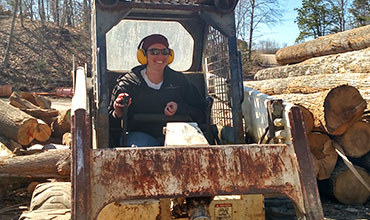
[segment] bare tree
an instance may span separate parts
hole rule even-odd
[[[11,47],[11,43],[12,41],[14,28],[15,20],[17,12],[18,6],[18,0],[15,0],[15,4],[13,9],[13,13],[11,27],[9,35],[9,37],[5,53],[3,62],[5,69],[8,65],[8,60],[9,52]]]
[[[329,4],[331,5],[332,11],[336,14],[338,22],[336,25],[336,26],[333,31],[334,32],[338,32],[345,31],[346,29],[346,25],[348,16],[348,12],[349,0],[328,0]]]
[[[90,4],[91,4],[90,0],[83,0],[83,25],[85,30],[88,31],[89,31],[90,23],[90,10],[91,12],[90,8],[91,8]]]
[[[45,25],[45,7],[44,0],[38,0],[38,8],[40,19],[42,24]]]
[[[279,0],[240,0],[236,9],[236,26],[238,31],[237,36],[244,40],[248,42],[248,56],[249,60],[251,59],[252,49],[254,38],[255,33],[261,24],[265,24],[269,26],[277,23],[281,21],[282,15],[282,11]]]

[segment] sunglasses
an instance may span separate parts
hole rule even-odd
[[[152,55],[160,55],[158,54],[166,55],[170,55],[170,49],[168,48],[160,49],[154,48],[150,48],[152,49],[148,49],[148,52]]]

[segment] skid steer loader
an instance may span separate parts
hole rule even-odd
[[[237,49],[234,10],[238,0],[100,0],[92,3],[91,29],[92,49],[92,72],[82,67],[77,68],[74,75],[74,94],[72,104],[72,193],[71,218],[80,220],[97,219],[168,219],[177,218],[169,210],[174,208],[172,199],[177,198],[207,197],[214,198],[209,207],[211,219],[264,219],[263,195],[274,194],[286,195],[294,205],[298,219],[323,219],[323,215],[301,113],[298,107],[248,88],[244,88],[242,83],[241,56]],[[108,107],[113,86],[118,76],[138,64],[134,58],[138,44],[143,37],[153,33],[159,33],[168,37],[175,52],[175,59],[171,67],[184,73],[203,95],[204,99],[211,97],[209,104],[207,125],[190,132],[190,139],[200,134],[206,138],[188,142],[170,138],[172,132],[186,136],[185,132],[197,127],[190,123],[180,124],[168,124],[165,130],[166,136],[166,147],[143,147],[137,148],[114,146],[110,136],[114,131],[110,126],[108,116]],[[185,214],[182,219],[196,218]],[[235,195],[240,199],[224,197]]]

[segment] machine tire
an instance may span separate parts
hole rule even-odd
[[[46,219],[71,219],[71,182],[49,182],[37,185],[33,193],[31,200],[29,212],[23,213],[19,219],[20,220]]]

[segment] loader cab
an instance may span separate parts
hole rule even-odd
[[[197,88],[204,98],[209,95],[215,99],[213,123],[232,126],[232,99],[236,102],[236,111],[240,111],[240,92],[235,92],[241,84],[240,76],[241,72],[236,45],[235,27],[233,9],[238,1],[228,1],[231,5],[215,5],[214,1],[174,1],[167,3],[160,1],[144,1],[144,3],[137,3],[137,1],[114,1],[102,0],[93,4],[92,36],[93,68],[92,66],[93,92],[92,99],[93,115],[92,136],[93,148],[100,148],[113,147],[109,137],[110,133],[109,129],[108,108],[112,89],[115,84],[117,77],[139,64],[136,58],[137,47],[142,38],[153,33],[158,33],[167,37],[175,54],[174,62],[169,66],[175,70],[184,72],[193,84]],[[242,122],[238,115],[234,127],[239,134],[235,136],[243,137]],[[226,82],[232,83],[231,77],[234,76],[234,92],[232,92]],[[211,88],[207,88],[208,82],[207,76],[213,76]],[[237,96],[231,99],[232,93]]]
[[[278,193],[286,195],[294,201],[299,219],[323,219],[322,211],[310,158],[300,110],[297,106],[287,104],[261,93],[242,87],[241,57],[237,50],[234,9],[238,0],[174,0],[168,1],[150,0],[100,0],[92,4],[91,30],[92,48],[92,85],[87,100],[86,87],[90,85],[86,80],[86,73],[82,67],[76,70],[72,108],[72,210],[73,219],[94,219],[106,204],[124,201],[155,199],[157,201],[163,199],[183,197],[205,197],[223,195],[267,194]],[[175,60],[172,67],[185,73],[204,95],[212,96],[215,101],[212,110],[212,124],[231,127],[231,142],[215,146],[199,145],[190,147],[186,145],[178,146],[109,149],[109,125],[108,107],[111,96],[111,90],[118,76],[136,65],[135,53],[140,40],[149,33],[161,33],[169,38],[171,46],[175,51]],[[280,135],[279,144],[244,144],[243,117],[250,134],[255,134],[255,141],[269,133],[272,138],[279,131],[287,131],[287,136]],[[169,203],[160,201],[155,210],[169,210]],[[225,207],[216,203],[214,213]],[[263,198],[258,197],[260,211]],[[245,94],[244,107],[242,112],[242,101]],[[275,125],[275,118],[282,122]]]

